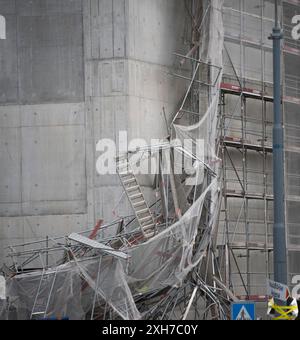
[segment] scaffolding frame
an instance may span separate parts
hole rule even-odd
[[[272,276],[271,252],[273,253],[270,228],[272,221],[269,217],[273,199],[270,182],[272,174],[268,162],[273,153],[270,129],[272,121],[268,115],[268,106],[273,104],[272,87],[266,76],[265,63],[265,53],[272,50],[265,43],[264,31],[265,21],[270,22],[264,12],[264,1],[260,0],[260,13],[251,13],[246,11],[244,0],[240,2],[240,9],[226,7],[226,1],[223,9],[224,15],[229,12],[233,13],[238,16],[240,21],[237,25],[241,32],[235,31],[233,36],[230,28],[226,30],[224,56],[227,60],[228,67],[224,70],[224,81],[221,87],[220,127],[221,135],[221,141],[220,156],[223,162],[222,184],[223,196],[223,220],[219,221],[224,224],[223,246],[219,245],[225,258],[221,259],[225,269],[226,284],[236,295],[245,295],[247,299],[254,296],[262,295],[263,285],[259,286],[255,281],[254,275],[262,275],[267,278]],[[245,58],[244,49],[249,46],[256,49],[260,56],[261,75],[261,79],[253,79],[249,78],[250,73],[255,74],[256,70],[250,70]],[[246,36],[245,29],[248,20],[254,20],[260,28],[261,37],[257,37],[260,42]],[[264,257],[264,272],[259,272],[252,268],[251,261],[253,254],[260,252]],[[251,215],[251,205],[263,206],[263,219],[258,219]],[[232,57],[230,48],[232,43],[238,46],[241,55]],[[227,110],[228,102],[233,101],[234,96],[236,101],[234,113]],[[252,105],[260,111],[253,116],[253,110]],[[253,230],[255,225],[260,225],[260,232]],[[256,190],[258,177],[261,191]],[[246,260],[240,265],[241,257]],[[225,27],[232,24],[225,21]],[[227,68],[232,70],[226,73]]]
[[[244,290],[246,296],[261,295],[265,289],[265,283],[261,281],[258,285],[255,281],[257,277],[273,278],[273,254],[272,229],[273,221],[271,216],[273,209],[272,171],[270,164],[272,157],[272,129],[273,120],[270,113],[273,103],[273,90],[269,62],[272,45],[267,39],[274,21],[274,9],[268,1],[263,0],[234,2],[239,8],[230,8],[232,2],[225,1],[223,10],[225,19],[225,46],[224,55],[227,60],[221,90],[220,126],[221,136],[221,149],[220,156],[223,161],[223,202],[221,224],[224,224],[224,234],[220,246],[226,271],[226,284],[238,295]],[[292,117],[288,116],[289,105],[300,105],[299,74],[292,74],[289,65],[291,59],[295,66],[300,55],[299,43],[291,39],[290,15],[299,7],[299,2],[282,0],[281,20],[283,24],[285,39],[282,52],[284,68],[283,95],[284,121],[286,128],[285,165],[287,181],[286,188],[286,202],[288,211],[288,204],[299,201],[298,186],[298,176],[292,168],[296,166],[297,158],[292,165],[290,160],[299,153],[299,143],[297,137],[299,122],[291,124]],[[290,235],[297,225],[294,220],[290,221],[288,214],[286,218],[288,228],[287,234],[294,243],[288,242],[289,252],[299,252],[297,237]],[[260,267],[259,273],[251,263],[253,255],[259,251],[265,254],[264,272]],[[249,27],[255,24],[260,35],[256,36]],[[258,219],[254,207],[262,206]],[[231,111],[234,95],[236,99],[236,107]],[[262,190],[255,190],[255,181]],[[247,58],[247,48],[253,59]],[[240,237],[245,239],[234,242],[233,239]],[[295,185],[294,190],[290,188],[291,183]],[[243,231],[238,231],[242,223]],[[289,269],[290,280],[293,275]],[[245,256],[237,261],[238,256]],[[260,233],[256,235],[258,228]]]

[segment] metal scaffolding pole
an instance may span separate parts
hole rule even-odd
[[[273,232],[274,242],[274,275],[275,281],[287,284],[287,261],[285,216],[284,171],[284,144],[283,123],[281,95],[281,41],[283,37],[281,28],[279,23],[278,6],[278,0],[275,0],[275,26],[271,37],[273,41],[273,61],[274,83],[274,115],[273,138],[273,174],[274,196],[274,228]]]

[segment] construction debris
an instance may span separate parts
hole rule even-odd
[[[186,56],[178,55],[184,75],[176,75],[188,81],[187,91],[179,110],[175,115],[169,130],[172,136],[156,147],[146,151],[136,150],[135,156],[157,157],[159,173],[156,190],[160,193],[154,209],[147,202],[138,178],[133,169],[130,154],[122,155],[117,159],[117,172],[135,215],[133,219],[125,217],[108,225],[98,224],[93,230],[60,238],[49,238],[45,240],[10,247],[8,253],[11,263],[5,271],[7,300],[0,313],[3,319],[42,319],[57,318],[102,320],[120,319],[127,320],[150,319],[155,320],[230,319],[230,302],[236,299],[229,289],[224,285],[221,270],[218,265],[216,243],[218,219],[221,205],[220,172],[218,124],[218,116],[223,64],[222,59],[223,45],[222,0],[213,0],[208,2],[195,2],[193,17],[193,46]],[[179,155],[184,162],[171,162],[171,171],[166,171],[171,160],[176,160]],[[174,147],[173,140],[182,141],[181,146]],[[192,141],[191,145],[184,145],[186,137]],[[183,170],[179,176],[174,164]],[[196,148],[202,148],[201,158]],[[183,166],[190,163],[189,171]],[[193,74],[187,78],[187,71]]]

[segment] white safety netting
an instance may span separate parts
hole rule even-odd
[[[199,264],[205,254],[210,238],[211,225],[203,227],[203,235],[200,244],[195,247],[196,239],[199,232],[200,222],[204,203],[208,196],[216,189],[217,182],[215,179],[211,184],[194,204],[177,223],[173,225],[149,241],[129,251],[129,253],[132,257],[128,271],[128,275],[129,283],[136,293],[143,292],[143,293],[158,289],[161,289],[170,286],[180,286],[188,273]]]
[[[32,313],[39,313],[41,318],[58,317],[67,317],[75,320],[85,318],[94,296],[103,300],[121,318],[125,320],[136,320],[142,318],[134,302],[134,297],[168,287],[179,287],[189,272],[198,265],[205,255],[210,240],[213,218],[210,225],[204,228],[201,243],[195,248],[196,239],[199,232],[200,221],[204,202],[215,190],[218,183],[215,179],[197,201],[178,222],[147,242],[130,249],[121,249],[130,255],[130,260],[125,262],[109,256],[84,260],[76,259],[69,263],[43,273],[39,272],[19,275],[7,281],[7,294],[10,300],[10,309],[15,311],[15,318],[20,319],[29,319]]]
[[[208,5],[210,9],[205,18],[209,23],[204,27],[209,27],[201,31],[201,41],[206,43],[201,44],[199,53],[200,59],[211,65],[210,70],[211,80],[210,82],[212,85],[209,90],[210,98],[207,111],[202,114],[202,117],[198,123],[189,126],[176,124],[174,127],[176,133],[176,137],[184,145],[188,152],[196,156],[196,160],[194,166],[198,185],[202,183],[204,179],[204,169],[210,170],[217,175],[219,162],[217,155],[217,149],[216,145],[218,137],[218,119],[219,101],[220,95],[219,91],[220,85],[222,79],[223,59],[224,30],[222,12],[223,0],[211,0]],[[192,143],[185,142],[190,139]]]
[[[21,320],[33,318],[41,318],[39,319],[54,317],[59,319],[65,317],[71,320],[78,320],[86,318],[95,297],[103,301],[124,320],[139,319],[139,314],[134,303],[126,278],[123,267],[119,260],[114,258],[101,256],[96,258],[81,260],[78,259],[66,264],[44,272],[39,272],[19,275],[7,281],[7,293],[9,297],[9,307],[15,318]]]

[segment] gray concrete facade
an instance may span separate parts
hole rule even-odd
[[[168,114],[173,114],[182,96],[184,84],[172,76],[174,58],[171,54],[187,49],[183,36],[190,20],[184,17],[184,1],[177,0],[0,0],[0,14],[5,17],[7,24],[7,40],[0,40],[0,165],[0,266],[3,260],[4,246],[53,235],[63,235],[93,226],[97,219],[114,220],[113,207],[119,202],[122,191],[117,176],[98,176],[95,166],[97,158],[96,145],[100,138],[111,138],[117,140],[119,131],[128,131],[128,139],[137,138],[161,138],[167,135],[162,110],[163,106]],[[120,203],[118,214],[131,212],[125,197]],[[152,191],[144,183],[149,199]]]

